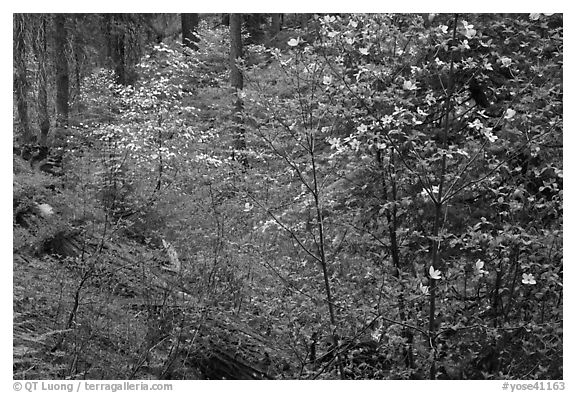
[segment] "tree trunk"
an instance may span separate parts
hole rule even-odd
[[[397,205],[398,197],[397,174],[395,168],[395,152],[391,148],[388,155],[389,160],[388,173],[384,165],[384,158],[381,151],[377,149],[376,156],[376,162],[380,173],[382,192],[382,200],[388,202],[393,202],[391,209],[386,209],[385,214],[388,227],[388,233],[390,244],[389,248],[394,271],[393,275],[402,283],[401,276],[407,266],[401,263],[400,256],[400,246],[397,235],[399,229]],[[406,340],[406,344],[403,352],[406,367],[411,370],[415,367],[413,349],[413,331],[403,326],[402,335]],[[404,289],[403,286],[398,297],[398,310],[400,321],[407,322],[406,308],[404,298]],[[413,274],[416,278],[416,273],[412,267]],[[389,186],[387,180],[387,174],[390,180]]]
[[[264,35],[261,27],[262,21],[262,14],[243,14],[246,28],[248,35],[247,42],[250,44],[257,44],[262,42],[263,35]]]
[[[86,46],[82,35],[76,34],[73,41],[73,46],[74,70],[73,72],[74,76],[74,86],[72,95],[70,100],[73,104],[80,97],[82,81],[82,68],[85,57],[84,47]],[[75,25],[76,31],[81,28],[82,24],[86,22],[85,18],[81,16],[75,18]]]
[[[199,20],[199,14],[195,13],[189,14],[181,13],[182,33],[182,43],[187,47],[195,51],[198,50],[198,45],[199,37],[197,36],[197,32]]]
[[[66,46],[67,42],[67,35],[65,25],[66,16],[62,14],[56,14],[54,18],[55,30],[55,53],[56,81],[56,127],[63,127],[68,124],[69,106],[69,72],[68,67]]]
[[[248,165],[245,153],[246,146],[245,135],[242,119],[243,104],[242,99],[239,93],[243,88],[243,77],[242,73],[236,64],[237,59],[242,58],[242,45],[241,28],[242,14],[230,14],[230,63],[231,71],[230,75],[231,81],[231,85],[234,89],[235,103],[233,111],[234,111],[235,135],[234,158],[241,163],[244,169]]]
[[[74,92],[72,100],[73,102],[80,97],[82,81],[82,62],[81,57],[82,57],[81,53],[82,49],[79,45],[75,45],[74,52],[74,77],[75,79]]]
[[[113,14],[109,16],[108,27],[109,30],[108,35],[109,39],[108,44],[108,49],[115,73],[116,77],[116,81],[118,84],[125,85],[127,81],[126,75],[125,56],[125,44],[123,26],[122,27],[123,18],[123,14]]]
[[[445,151],[448,149],[448,134],[450,130],[450,115],[452,108],[452,103],[454,87],[454,51],[451,51],[450,58],[449,85],[446,99],[444,119],[442,148],[444,152],[442,156],[437,197],[437,199],[434,203],[434,219],[431,248],[432,261],[430,266],[435,270],[439,269],[441,243],[438,237],[440,233],[441,223],[444,207],[443,194],[447,168]],[[436,290],[437,284],[435,279],[430,278],[429,294],[429,321],[428,332],[430,349],[432,361],[430,368],[430,379],[436,379],[436,363],[438,356],[438,352],[436,346],[436,331],[440,325],[436,321]],[[454,18],[453,36],[452,41],[456,43],[456,29],[458,16],[456,14]]]
[[[40,145],[45,146],[47,145],[47,138],[50,127],[50,119],[48,106],[47,67],[47,46],[46,33],[47,15],[39,15],[38,29],[33,47],[38,65],[37,74],[37,83],[38,87],[37,100],[38,119],[40,128]]]
[[[271,28],[270,31],[271,39],[270,41],[273,46],[277,46],[278,44],[278,35],[281,29],[281,18],[282,14],[272,14]]]
[[[322,210],[319,181],[316,163],[315,150],[315,144],[314,135],[311,133],[308,137],[308,148],[310,156],[310,160],[312,171],[313,185],[311,191],[314,203],[314,207],[316,211],[317,243],[317,253],[321,265],[327,304],[329,312],[330,322],[332,329],[332,334],[334,338],[334,345],[338,347],[338,324],[330,282],[330,273],[328,269],[328,260],[326,254],[325,244],[324,217]],[[344,379],[344,367],[339,350],[337,348],[336,357],[340,378]]]
[[[241,24],[242,14],[230,14],[230,55],[231,77],[231,84],[237,91],[243,89],[243,76],[236,64],[236,60],[243,57],[242,49]]]
[[[227,26],[231,25],[230,24],[230,14],[222,14],[221,17],[221,21],[222,25]]]
[[[26,56],[25,35],[26,29],[25,16],[22,14],[14,14],[13,26],[14,32],[13,50],[14,56],[13,60],[14,68],[14,74],[13,87],[14,91],[18,117],[17,132],[20,138],[21,144],[28,144],[34,142],[34,137],[30,129],[28,114],[27,96],[28,90],[28,83],[26,69]]]
[[[275,36],[280,32],[281,28],[281,15],[283,14],[278,14],[274,13],[276,14],[272,14],[271,31],[272,35]]]

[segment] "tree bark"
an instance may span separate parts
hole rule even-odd
[[[183,13],[181,14],[182,32],[182,43],[187,47],[195,51],[198,51],[198,47],[199,37],[195,34],[197,34],[198,25],[199,21],[199,14],[195,13],[187,14]]]
[[[388,227],[388,233],[390,244],[390,254],[394,271],[393,275],[402,283],[401,276],[406,267],[406,263],[402,264],[400,258],[400,247],[397,235],[399,229],[397,205],[398,195],[397,174],[395,168],[395,151],[391,148],[388,155],[389,159],[388,174],[384,164],[384,157],[380,150],[376,150],[376,162],[380,173],[382,192],[382,200],[388,202],[393,202],[391,209],[386,209],[385,214]],[[406,344],[404,348],[404,354],[405,364],[408,369],[414,369],[413,338],[413,331],[403,326],[402,335],[406,340]],[[401,291],[398,297],[398,311],[401,322],[407,322],[406,308],[404,298],[404,289],[402,285]],[[413,274],[416,278],[416,273],[412,267]],[[387,175],[390,181],[388,186]]]
[[[250,44],[257,44],[262,42],[263,34],[264,36],[261,26],[263,18],[261,14],[243,14],[246,28],[248,35],[247,42]]]
[[[69,73],[66,46],[67,42],[67,34],[65,26],[66,18],[65,14],[56,14],[54,18],[55,30],[55,60],[56,74],[56,127],[63,127],[68,124],[69,106]]]
[[[240,92],[243,88],[243,75],[236,63],[237,59],[242,58],[242,38],[241,34],[242,14],[230,14],[230,63],[231,71],[230,75],[231,85],[234,89],[234,96],[235,102],[233,111],[233,115],[235,126],[235,134],[234,159],[241,163],[244,169],[248,166],[247,159],[245,152],[246,146],[245,133],[242,118],[243,104]]]
[[[275,13],[276,14],[272,14],[271,31],[272,35],[275,36],[280,32],[281,28],[281,15],[283,14],[279,14]]]
[[[241,28],[242,14],[230,14],[230,44],[231,42],[230,50],[231,84],[237,91],[243,89],[243,76],[236,64],[237,59],[243,58]]]
[[[113,64],[117,83],[123,85],[127,83],[125,59],[125,38],[122,24],[123,20],[123,14],[113,14],[108,17],[108,35],[109,39],[108,44],[108,51]]]
[[[17,128],[17,133],[22,144],[28,144],[34,142],[34,136],[31,132],[29,121],[27,100],[28,88],[28,84],[26,66],[26,48],[25,37],[26,29],[25,16],[22,14],[14,14],[13,26],[14,32],[13,50],[14,54],[13,62],[14,70],[14,75],[13,86],[17,110],[17,117],[18,121]]]
[[[433,228],[431,249],[432,261],[430,266],[435,270],[439,269],[441,243],[438,237],[440,233],[441,223],[444,207],[443,194],[447,168],[446,159],[446,151],[448,147],[448,134],[450,130],[450,115],[452,108],[452,103],[454,88],[454,50],[450,55],[450,59],[449,84],[446,99],[443,129],[443,136],[442,147],[443,151],[440,172],[437,198],[434,202],[434,211],[435,211]],[[430,379],[436,379],[436,363],[438,356],[436,345],[436,331],[439,325],[436,321],[436,290],[437,284],[435,279],[430,278],[429,294],[429,320],[428,333],[432,362],[430,368]],[[456,30],[458,15],[454,16],[453,34],[452,41],[456,41]]]
[[[281,29],[281,18],[282,14],[272,14],[271,28],[270,31],[271,39],[270,41],[273,46],[277,46],[278,44],[278,35]]]
[[[317,231],[318,236],[317,249],[318,256],[321,265],[327,302],[334,341],[334,345],[338,347],[338,322],[334,305],[335,304],[331,289],[330,280],[330,273],[328,269],[328,260],[326,256],[325,244],[324,219],[322,212],[322,208],[320,194],[320,189],[316,163],[315,151],[314,134],[308,135],[308,148],[310,156],[310,161],[312,169],[313,185],[311,192],[314,199],[314,206],[316,211]],[[341,356],[337,348],[336,357],[340,378],[344,379],[344,368]]]
[[[221,17],[221,21],[222,25],[227,26],[231,25],[230,24],[230,14],[222,14]]]
[[[38,64],[37,75],[37,83],[38,87],[37,102],[38,120],[40,128],[40,145],[45,146],[47,145],[47,139],[50,127],[50,119],[48,105],[47,66],[47,49],[46,28],[48,15],[39,15],[36,38],[33,44],[36,59]]]
[[[73,92],[70,100],[73,104],[80,96],[82,84],[82,68],[85,57],[84,49],[86,45],[82,35],[76,33],[73,42],[73,49],[72,47],[74,62],[74,68],[73,72],[74,76],[74,83]],[[86,21],[85,16],[79,16],[74,19],[75,25],[76,30],[80,28]]]

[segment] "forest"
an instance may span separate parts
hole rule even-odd
[[[563,14],[13,14],[13,378],[20,380],[287,380],[563,380]]]

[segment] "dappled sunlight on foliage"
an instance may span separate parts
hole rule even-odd
[[[128,17],[108,32],[112,37],[123,33],[127,52],[133,31],[146,32],[148,38],[125,55],[128,80],[119,79],[118,59],[106,51],[107,35],[89,40],[76,24],[74,39],[92,45],[75,64],[78,91],[67,127],[55,127],[48,136],[48,147],[15,146],[13,187],[14,271],[14,378],[23,379],[563,379],[563,151],[563,20],[561,15],[395,14],[284,15],[282,31],[272,31],[272,15],[244,15],[242,56],[230,63],[230,31],[221,15],[203,15],[197,29],[198,51],[176,42],[181,23],[176,15]],[[242,73],[242,89],[231,83],[231,68]],[[15,108],[15,123],[22,123],[22,109]]]

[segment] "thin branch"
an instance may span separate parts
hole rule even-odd
[[[274,213],[273,213],[258,201],[254,196],[247,192],[247,196],[253,201],[262,209],[283,229],[295,240],[302,250],[316,261],[322,263],[321,259],[306,247],[296,234],[295,234],[293,230],[289,228],[282,222],[278,219]]]

